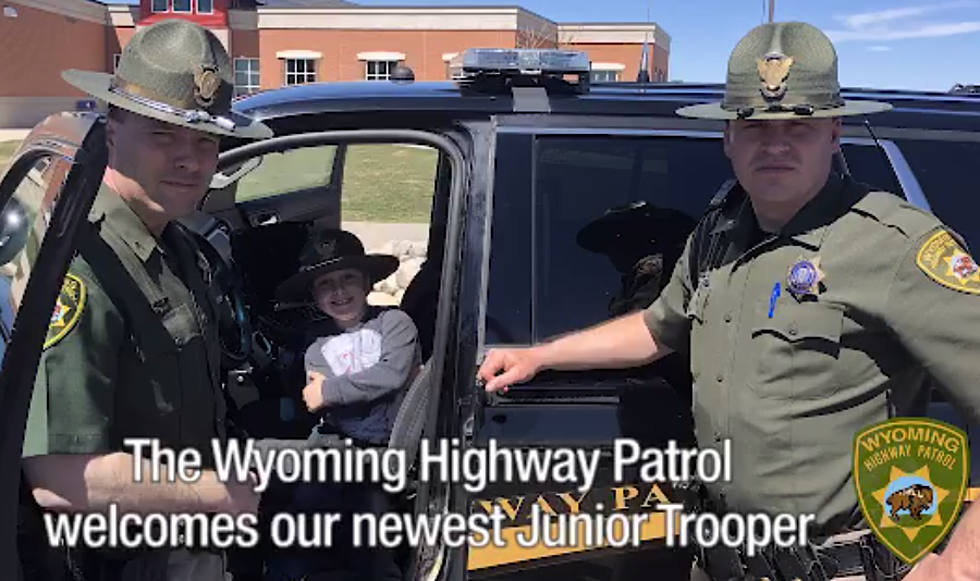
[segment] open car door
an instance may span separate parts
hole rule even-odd
[[[99,189],[106,164],[104,125],[95,114],[66,114],[50,116],[32,131],[15,154],[0,181],[0,328],[2,332],[2,365],[0,369],[0,462],[0,514],[18,515],[19,466],[36,370],[49,325],[55,318],[52,313],[69,263],[75,251],[75,234],[78,226],[85,218]],[[0,561],[15,579],[23,578],[22,559],[18,554],[17,534],[20,518],[5,516],[0,522]]]
[[[435,313],[431,345],[430,352],[403,398],[387,448],[405,453],[409,487],[394,497],[392,513],[402,518],[435,520],[453,510],[454,505],[464,506],[451,482],[419,479],[417,460],[422,440],[435,441],[460,437],[463,427],[459,403],[453,388],[460,343],[476,344],[476,326],[459,315],[458,301],[468,253],[482,254],[483,248],[464,244],[469,167],[467,150],[472,140],[465,132],[436,132],[402,129],[375,129],[297,133],[243,145],[222,153],[212,191],[202,207],[209,216],[222,222],[230,240],[231,262],[242,271],[240,278],[254,288],[244,294],[250,297],[253,320],[298,307],[294,305],[268,306],[270,289],[276,287],[284,269],[282,263],[293,258],[275,249],[262,247],[266,241],[276,239],[275,232],[303,231],[304,225],[340,229],[340,197],[344,158],[350,148],[371,143],[431,147],[439,152],[433,215],[441,222],[430,230],[429,253],[438,266],[438,289],[427,312]],[[235,192],[251,172],[259,173],[265,164],[271,169],[285,156],[302,157],[327,176],[287,192],[275,183],[264,197],[254,200]],[[466,548],[423,542],[401,543],[401,561],[404,580],[447,578],[447,572],[459,563]],[[235,374],[242,378],[254,372],[256,362],[245,362]],[[242,396],[253,404],[264,396],[254,394]],[[330,145],[330,159],[315,154]],[[263,337],[254,347],[259,350],[270,342]],[[259,439],[269,436],[254,432],[249,436]],[[251,327],[260,331],[267,325],[256,324]],[[433,243],[431,236],[440,236],[440,243]],[[236,256],[236,249],[246,251]]]

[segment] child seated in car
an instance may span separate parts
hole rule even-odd
[[[349,438],[359,447],[386,446],[403,396],[422,361],[416,327],[408,314],[396,308],[371,306],[366,299],[374,284],[396,271],[399,265],[397,257],[386,255],[367,255],[360,240],[349,232],[332,230],[312,235],[303,252],[300,271],[277,288],[277,299],[286,302],[306,302],[312,298],[326,318],[317,324],[316,337],[305,351],[306,384],[302,396],[308,410],[321,417],[307,444],[314,447],[326,436]],[[364,579],[398,579],[400,575],[387,549],[356,549],[348,547],[344,554],[321,550],[294,555],[280,555],[270,566],[266,579],[294,579],[343,564]],[[294,509],[303,512],[357,513],[378,511],[377,495],[372,492],[373,483],[315,483],[301,484],[295,488]],[[343,520],[334,530],[335,546],[348,544]]]
[[[326,231],[314,234],[304,250],[300,271],[278,287],[277,298],[285,301],[306,302],[312,297],[318,309],[329,317],[318,331],[320,335],[307,347],[304,357],[307,384],[301,395],[309,411],[322,416],[317,431],[335,433],[365,445],[386,445],[399,404],[408,382],[421,362],[416,328],[409,316],[399,309],[372,306],[367,303],[367,296],[374,284],[398,270],[398,259],[389,255],[366,255],[361,241],[351,233],[344,231]]]

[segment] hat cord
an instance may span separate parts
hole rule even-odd
[[[129,100],[164,113],[175,115],[183,118],[186,123],[204,123],[211,122],[228,131],[234,131],[237,123],[226,117],[213,115],[203,110],[189,110],[173,106],[145,97],[138,95],[124,89],[116,84],[110,84],[109,91]]]

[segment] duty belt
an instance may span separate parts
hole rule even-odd
[[[713,547],[700,547],[696,549],[698,565],[712,581],[828,581],[835,578],[863,575],[869,581],[896,581],[903,578],[912,568],[901,562],[867,530],[831,536],[818,546],[812,543],[802,546],[780,547],[768,546],[750,557],[745,550],[718,545]],[[692,482],[684,486],[685,503],[687,512],[709,512],[721,516],[723,511],[708,499],[707,491],[700,483]]]

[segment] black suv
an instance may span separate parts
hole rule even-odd
[[[690,381],[684,360],[666,361],[647,368],[613,372],[547,373],[505,395],[488,396],[473,379],[482,355],[490,346],[530,344],[609,319],[621,308],[638,279],[633,244],[655,245],[662,264],[641,275],[667,278],[678,250],[720,186],[733,175],[720,143],[723,126],[718,122],[684,119],[673,114],[679,106],[721,98],[723,86],[673,83],[589,83],[587,70],[570,76],[526,63],[474,70],[460,81],[435,83],[406,81],[312,84],[271,90],[239,100],[235,108],[269,123],[278,137],[259,143],[226,143],[220,172],[201,211],[186,222],[214,244],[214,256],[228,272],[226,293],[233,311],[226,348],[227,386],[241,428],[251,437],[304,438],[310,425],[301,415],[269,417],[249,411],[276,409],[300,388],[290,384],[288,368],[299,352],[298,331],[314,317],[308,305],[276,305],[271,290],[295,269],[308,228],[336,225],[363,200],[349,190],[383,178],[399,186],[388,201],[396,211],[417,181],[396,158],[412,148],[433,152],[426,187],[432,196],[424,262],[396,297],[417,323],[427,361],[406,399],[390,446],[416,453],[421,440],[458,439],[461,446],[562,447],[610,448],[616,438],[633,438],[645,446],[691,443]],[[106,161],[101,118],[92,113],[54,115],[32,130],[0,182],[0,204],[5,208],[0,251],[4,353],[0,382],[4,467],[18,462],[36,364],[57,293],[75,245],[74,234],[96,194]],[[639,548],[518,546],[513,539],[527,527],[533,506],[556,513],[656,511],[656,504],[676,499],[669,486],[641,481],[614,482],[608,471],[584,494],[573,484],[514,478],[471,494],[460,480],[418,477],[408,490],[389,499],[395,509],[420,515],[504,513],[506,547],[407,543],[403,556],[407,579],[519,578],[552,579],[640,579],[655,569],[667,578],[687,579],[691,555],[666,546],[663,514],[642,530],[644,542]],[[847,119],[838,170],[935,212],[975,248],[980,247],[980,199],[973,190],[980,179],[980,95],[851,89],[844,96],[889,101],[895,109],[872,117]],[[643,218],[605,250],[582,229],[606,213]],[[0,495],[8,515],[16,509],[17,472],[5,469],[0,477]],[[384,163],[357,155],[380,144],[407,144]],[[932,414],[977,434],[936,394]],[[2,519],[2,563],[13,561],[14,520]],[[549,52],[504,51],[505,58],[546,58]]]

